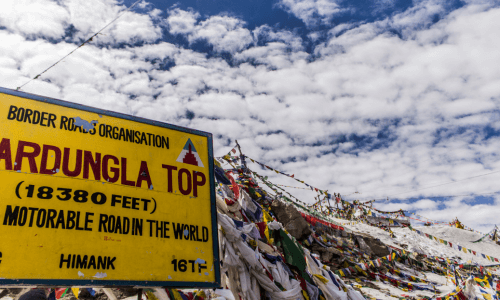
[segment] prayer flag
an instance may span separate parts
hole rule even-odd
[[[71,288],[72,291],[75,297],[78,299],[79,293],[79,288]]]
[[[59,299],[65,296],[69,288],[56,288],[55,291],[55,295],[56,299]]]

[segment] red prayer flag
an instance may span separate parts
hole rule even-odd
[[[66,294],[66,291],[70,288],[56,288],[55,291],[55,295],[56,299],[59,299]]]
[[[262,239],[267,240],[265,233],[265,231],[266,227],[267,227],[265,222],[258,222],[260,223],[255,223],[255,225],[257,225],[260,235]]]
[[[231,188],[233,191],[234,196],[235,200],[239,199],[239,187],[232,176],[231,177],[230,172],[226,172],[228,178],[231,182]]]

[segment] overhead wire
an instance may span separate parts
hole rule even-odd
[[[403,194],[408,193],[419,191],[436,187],[452,184],[464,181],[481,177],[491,175],[493,174],[500,173],[500,170],[499,170],[487,173],[473,176],[465,178],[458,180],[446,182],[434,185],[424,187],[416,189],[406,191],[394,194],[389,195],[385,198],[373,199],[376,200],[384,200],[388,198],[389,197],[391,197]],[[421,197],[413,197],[417,199],[423,198]],[[444,196],[437,196],[440,197],[446,197]],[[473,195],[477,195],[475,194],[470,194]],[[409,199],[413,199],[411,198],[406,198]],[[497,193],[499,192],[494,192]],[[426,197],[429,198],[431,197]]]
[[[487,195],[500,194],[500,190],[496,192],[475,194],[471,194],[451,195],[434,196],[426,197],[420,197],[402,198],[398,198],[392,200],[410,200],[429,199],[449,198],[454,197],[467,197],[480,196]],[[371,199],[370,201],[384,200],[387,200],[387,198],[379,198],[375,199]]]
[[[108,27],[122,16],[127,12],[131,10],[134,6],[144,0],[137,0],[136,2],[132,4],[129,8],[126,9],[114,19],[89,38],[82,43],[66,55],[50,66],[43,71],[20,86],[16,88],[17,91],[21,90],[23,87],[32,81],[37,79],[46,72],[55,66],[63,60],[72,54],[77,50],[82,47],[86,44],[93,40],[94,36],[95,37]]]
[[[411,192],[413,192],[427,189],[456,183],[464,181],[471,179],[473,179],[489,175],[497,173],[500,173],[500,170],[499,170],[497,171],[496,171],[479,175],[469,177],[454,181],[452,181],[436,185],[425,187],[418,189],[408,191],[395,194],[388,196],[390,197],[394,196]]]
[[[391,174],[392,176],[399,177],[415,172],[413,171],[406,171],[402,173]],[[361,192],[354,192],[357,193],[372,193],[384,190],[382,189],[378,189],[376,190],[372,190]],[[434,159],[432,158],[427,159],[422,161],[417,162],[420,164]],[[350,195],[352,194],[347,194]]]

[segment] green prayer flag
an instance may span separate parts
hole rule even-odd
[[[296,244],[282,229],[278,230],[275,235],[276,239],[274,240],[281,242],[286,262],[293,266],[297,267],[301,272],[302,277],[307,281],[312,282],[306,271],[307,265],[304,255],[305,255],[301,247]]]

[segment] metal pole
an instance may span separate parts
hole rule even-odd
[[[238,142],[237,141],[236,139],[235,141],[237,146],[240,153],[240,159],[242,163],[246,170],[247,169],[246,160],[245,162],[244,155],[242,153],[241,148]]]
[[[138,289],[138,291],[137,300],[142,300],[142,297],[143,289],[142,288]]]
[[[334,193],[335,200],[336,204],[337,212],[340,216],[339,210],[340,212],[339,201],[338,203],[336,198],[338,197],[336,193]]]
[[[331,196],[328,195],[332,195],[331,194],[327,194],[327,197],[329,209],[330,213],[332,210],[331,206],[330,201]]]

